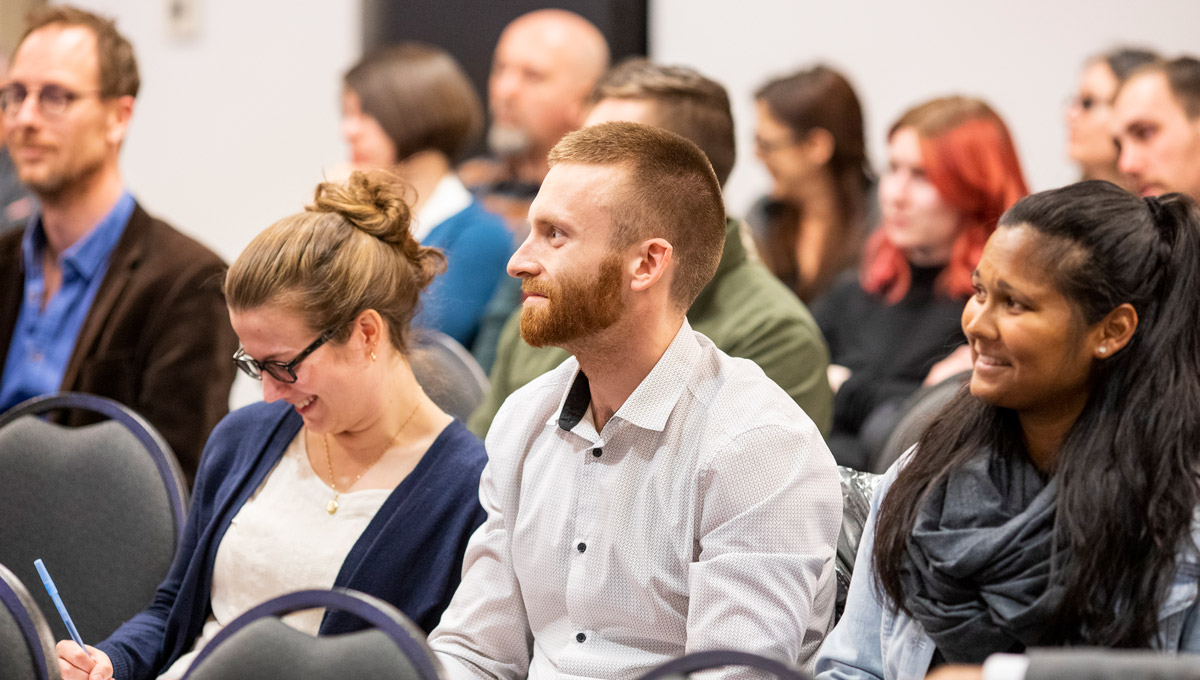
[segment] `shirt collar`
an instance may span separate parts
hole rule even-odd
[[[692,365],[697,361],[701,353],[701,348],[686,318],[673,340],[650,372],[614,414],[612,419],[620,419],[642,429],[662,431],[679,398],[687,387]],[[576,366],[574,377],[560,406],[557,424],[561,429],[570,431],[581,421],[590,405],[590,387],[587,376]]]
[[[447,173],[439,181],[417,215],[413,230],[414,237],[419,241],[423,240],[435,227],[470,206],[472,199],[471,194],[454,173]]]
[[[135,204],[133,197],[128,191],[124,191],[108,214],[78,240],[59,255],[59,260],[63,268],[71,268],[79,278],[91,281],[103,268],[122,234],[132,214]],[[41,250],[47,245],[40,212],[32,216],[23,238],[22,247],[26,271],[41,271]]]

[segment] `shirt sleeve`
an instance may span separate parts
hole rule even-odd
[[[697,558],[689,567],[689,599],[686,652],[735,648],[811,668],[811,657],[831,621],[835,592],[834,559],[842,506],[838,476],[833,460],[814,427],[795,428],[771,425],[739,434],[699,471],[696,542]]]
[[[493,679],[520,680],[527,676],[532,652],[533,638],[519,584],[512,567],[509,513],[514,512],[518,489],[515,461],[498,461],[494,453],[495,438],[490,436],[487,445],[490,457],[480,480],[480,501],[488,517],[471,538],[464,559],[462,581],[438,626],[429,636],[429,644],[443,665],[449,680]]]
[[[873,565],[874,534],[879,506],[900,465],[893,465],[872,496],[871,508],[860,540],[844,612],[840,620],[821,646],[816,663],[816,680],[880,679],[884,677],[884,652],[881,641],[885,603],[881,599],[875,584]]]

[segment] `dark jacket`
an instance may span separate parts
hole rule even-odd
[[[81,329],[61,384],[61,389],[107,396],[134,409],[156,427],[173,449],[190,484],[195,476],[201,451],[210,431],[228,411],[228,400],[235,369],[230,357],[238,348],[220,288],[226,265],[211,251],[136,206],[110,258],[106,273]],[[22,229],[0,235],[0,372],[15,328],[24,288],[24,271],[21,250]],[[91,422],[85,413],[71,413],[62,420],[73,425]]]
[[[213,572],[218,547],[232,520],[265,479],[302,427],[302,418],[285,402],[269,404],[259,403],[234,411],[215,429],[206,448],[186,526],[173,566],[148,608],[124,624],[98,647],[111,657],[115,677],[124,680],[151,680],[192,647],[209,614]],[[470,536],[486,517],[478,498],[479,477],[487,460],[483,445],[456,420],[442,432],[409,475],[392,492],[350,550],[333,584],[376,596],[396,606],[426,632],[435,627],[460,581],[463,555]],[[348,613],[326,614],[320,629],[321,634],[335,634],[360,629],[365,623]]]

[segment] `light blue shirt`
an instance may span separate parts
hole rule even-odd
[[[844,613],[834,630],[826,638],[818,654],[816,666],[817,680],[869,679],[900,680],[922,680],[928,671],[936,645],[918,622],[902,611],[895,611],[876,588],[872,564],[876,517],[881,500],[896,478],[898,470],[908,459],[907,454],[892,467],[880,482],[873,497],[870,513],[861,538]],[[1178,556],[1176,576],[1159,613],[1160,635],[1154,647],[1167,652],[1200,653],[1200,599],[1198,593],[1200,566],[1196,551],[1185,549]],[[1200,548],[1200,512],[1193,527],[1192,539]]]
[[[58,263],[62,276],[61,286],[43,308],[41,304],[45,289],[45,277],[41,259],[46,240],[40,214],[31,217],[22,241],[22,254],[24,265],[24,294],[0,380],[0,413],[31,397],[58,391],[80,332],[106,271],[111,254],[124,231],[136,203],[127,190],[103,219],[78,241],[59,255]]]

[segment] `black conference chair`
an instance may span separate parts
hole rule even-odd
[[[339,588],[331,590],[307,590],[286,594],[255,607],[232,621],[205,646],[184,676],[184,680],[264,680],[301,678],[316,680],[352,678],[359,680],[439,680],[439,665],[425,642],[425,634],[395,607],[377,598],[352,590]],[[315,637],[293,628],[279,618],[287,614],[317,607],[348,612],[370,624],[370,628],[340,635]]]
[[[54,647],[55,642],[49,627],[30,592],[10,570],[0,564],[0,651],[0,675],[7,680],[61,680]]]
[[[901,408],[902,412],[881,450],[871,458],[867,469],[873,473],[882,474],[902,455],[917,442],[925,429],[939,412],[948,404],[969,381],[971,373],[967,371],[946,379],[935,385],[922,388],[905,400]]]
[[[489,388],[488,378],[473,357],[454,339],[440,332],[428,329],[418,329],[414,334],[414,341],[409,360],[417,380],[430,398],[445,412],[465,422],[480,403]]]
[[[729,650],[715,650],[709,651],[695,652],[667,662],[643,675],[639,680],[681,680],[694,673],[734,666],[752,669],[773,675],[782,680],[810,680],[810,676],[786,663],[751,653]]]
[[[835,558],[835,576],[837,584],[837,591],[835,605],[835,622],[840,619],[843,612],[862,533],[869,514],[872,496],[882,476],[838,466],[843,502],[842,526],[839,535]]]
[[[42,557],[85,642],[98,642],[147,605],[170,566],[185,522],[187,495],[176,460],[162,437],[142,417],[115,401],[87,394],[67,393],[30,399],[0,416],[0,547],[0,562],[8,565],[24,583],[41,583],[32,561]],[[68,427],[45,421],[41,416],[62,407],[94,412],[110,420],[79,427]],[[56,610],[43,588],[36,588],[33,595],[44,613]],[[68,637],[64,625],[54,616],[49,624],[57,640]]]

